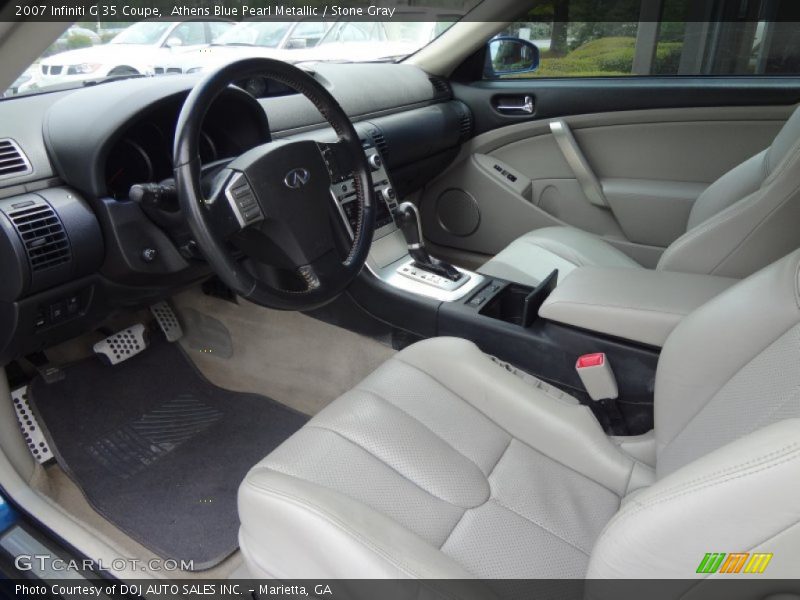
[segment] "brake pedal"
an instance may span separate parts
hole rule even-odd
[[[172,307],[167,300],[151,305],[150,309],[158,324],[166,338],[170,342],[177,342],[183,335],[183,331],[179,321]]]
[[[18,421],[26,443],[31,453],[41,465],[55,457],[54,456],[47,443],[42,430],[37,421],[28,403],[27,386],[15,389],[11,392],[11,396]]]
[[[146,329],[144,325],[140,323],[127,328],[108,337],[94,345],[93,349],[95,353],[112,365],[118,364],[140,353],[146,349],[149,344],[145,336]]]

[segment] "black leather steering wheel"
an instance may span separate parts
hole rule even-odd
[[[196,242],[215,273],[239,295],[260,305],[283,310],[310,310],[335,299],[356,277],[365,263],[374,234],[375,202],[369,167],[360,139],[348,117],[330,93],[309,74],[284,62],[262,58],[250,58],[228,64],[205,76],[185,99],[177,124],[174,151],[175,178],[180,205]],[[253,148],[235,159],[217,175],[210,185],[202,182],[199,146],[203,120],[214,99],[233,82],[259,75],[280,82],[307,97],[332,127],[339,138],[337,143],[327,144],[311,141],[275,141]],[[337,242],[346,228],[336,209],[330,189],[333,178],[351,172],[360,211],[349,252]],[[262,269],[246,268],[243,258],[277,267],[289,277],[277,277],[274,270],[263,273]]]

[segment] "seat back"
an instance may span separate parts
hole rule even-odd
[[[769,575],[796,576],[796,552],[800,541],[800,399],[800,250],[795,252],[737,284],[686,318],[669,337],[659,360],[655,390],[656,484],[624,500],[622,509],[607,526],[593,550],[588,577],[679,577],[708,576],[697,571],[706,553],[772,553]]]
[[[800,246],[800,229],[796,225],[800,216],[800,107],[786,123],[770,147],[738,166],[711,185],[697,200],[690,214],[687,232],[667,248],[656,268],[661,270],[703,273],[740,278],[744,278],[792,251]]]

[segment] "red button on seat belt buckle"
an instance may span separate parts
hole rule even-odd
[[[592,399],[596,401],[607,399],[614,399],[618,397],[618,389],[615,377],[604,353],[595,353],[593,354],[587,354],[579,357],[576,364],[576,369],[581,380],[587,392]]]
[[[576,368],[580,369],[590,367],[595,367],[603,365],[605,362],[605,353],[596,353],[594,354],[589,354],[579,357]]]

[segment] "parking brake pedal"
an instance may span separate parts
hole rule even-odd
[[[95,353],[112,365],[116,365],[140,353],[147,348],[149,344],[145,336],[145,326],[142,324],[136,324],[112,335],[99,342],[94,345],[93,349]]]
[[[38,423],[28,403],[27,386],[23,386],[12,391],[11,396],[18,421],[25,441],[31,453],[40,464],[43,464],[54,457],[47,443],[41,428]]]
[[[177,316],[167,300],[151,305],[150,309],[158,324],[166,338],[170,342],[177,342],[183,335],[183,331]]]

